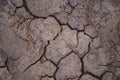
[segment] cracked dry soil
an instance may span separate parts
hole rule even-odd
[[[120,0],[0,0],[0,80],[120,80]]]

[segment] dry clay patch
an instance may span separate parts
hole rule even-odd
[[[74,69],[76,65],[76,67],[78,67],[78,68],[76,68],[76,71],[78,71],[78,73],[74,73],[74,74],[72,74],[73,77],[75,76],[75,77],[77,76],[77,77],[79,77],[81,73],[81,67],[80,66],[81,66],[81,62],[77,55],[74,53],[71,54],[70,52],[72,51],[73,48],[77,47],[77,31],[74,30],[72,31],[68,26],[62,26],[63,29],[62,32],[60,32],[60,26],[57,23],[54,18],[53,18],[52,17],[50,18],[49,16],[47,19],[44,20],[44,19],[36,19],[32,21],[29,27],[30,29],[29,33],[30,33],[32,40],[30,39],[30,41],[38,41],[36,40],[37,38],[38,40],[41,39],[41,41],[43,41],[44,43],[47,43],[47,41],[50,41],[50,43],[49,43],[48,47],[47,47],[48,49],[46,49],[46,54],[47,54],[47,50],[49,50],[49,45],[52,45],[52,43],[51,43],[52,41],[55,41],[60,38],[60,43],[62,43],[62,40],[64,45],[66,45],[66,46],[70,50],[69,52],[66,52],[64,54],[59,53],[60,51],[59,48],[57,50],[56,52],[59,51],[58,53],[59,53],[59,55],[61,55],[61,57],[60,56],[57,56],[57,57],[60,57],[60,58],[57,58],[59,62],[60,59],[62,60],[61,58],[67,55],[68,54],[72,55],[72,54],[74,54],[73,56],[70,57],[71,59],[70,63],[66,64],[65,63],[69,61],[69,58],[68,58],[68,61],[67,61],[64,63],[65,64],[65,68],[68,65],[68,68],[70,64],[72,68],[70,67],[72,70],[70,69],[72,73],[74,72]],[[38,48],[40,48],[41,45],[38,45],[38,44],[33,44],[33,47],[35,51],[32,51],[31,52],[29,50],[34,50],[31,48],[31,49],[29,49],[26,47],[26,48],[23,48],[23,51],[24,49],[28,49],[28,51],[25,50],[26,52],[22,54],[21,54],[22,56],[19,57],[19,56],[17,58],[14,59],[15,56],[14,55],[12,57],[11,56],[9,56],[10,54],[8,54],[8,57],[10,57],[10,58],[8,58],[8,63],[7,63],[8,69],[10,70],[10,72],[12,75],[16,75],[17,77],[15,77],[16,80],[18,78],[19,79],[19,77],[21,76],[24,79],[23,76],[21,76],[22,74],[20,75],[21,72],[23,72],[25,70],[25,73],[23,75],[27,73],[31,75],[36,75],[36,76],[44,76],[44,75],[53,76],[53,73],[55,72],[56,69],[56,66],[55,65],[53,66],[52,65],[54,65],[50,62],[50,64],[47,63],[47,64],[42,66],[42,63],[39,63],[39,59],[37,59],[42,56],[41,54],[42,54],[42,52],[40,53],[40,52]],[[13,38],[18,38],[18,40],[26,42],[26,41],[24,41],[24,39],[19,39],[19,37],[17,37],[17,35],[14,34],[11,32],[11,30],[9,30],[10,28],[7,25],[5,30],[7,30],[7,27],[10,32],[10,33],[6,35],[9,36],[9,35],[13,35],[13,38],[12,38],[13,39]],[[56,74],[59,74],[60,76],[62,76],[62,75],[60,75],[61,74],[62,69],[65,69],[61,67],[64,67],[64,66],[60,66],[60,73],[59,73],[59,69],[58,69],[58,73],[56,72]],[[66,72],[64,74],[69,76],[67,77],[66,80],[67,78],[73,78],[71,77],[71,74],[66,74]],[[3,40],[4,42],[2,43],[3,45],[7,45],[5,44],[6,41],[5,40]],[[52,26],[54,28],[54,26],[53,25],[55,25],[55,29],[54,30],[49,30],[52,29]],[[42,22],[43,23],[44,22],[44,24],[43,25],[40,25],[40,22]],[[58,63],[61,65],[64,60]],[[40,71],[43,70],[42,72],[40,72],[40,73],[42,73],[42,74],[39,74],[39,69],[40,69]],[[69,37],[70,35],[73,35],[74,38]],[[58,46],[58,47],[61,47],[62,49],[64,49],[64,46],[62,47],[62,46]],[[49,29],[48,28],[44,28],[49,26],[50,27],[51,26],[51,28]],[[84,35],[83,32],[80,32],[80,34]],[[48,71],[48,73],[46,72],[46,69],[48,67],[48,70],[47,71]],[[54,56],[55,54],[51,54],[51,56]],[[45,71],[44,70],[43,68],[46,66]],[[3,39],[4,39],[5,36],[4,35],[2,35],[3,36]],[[76,60],[72,60],[72,57]],[[50,71],[49,70],[51,70],[53,68],[53,70],[52,70],[53,72]],[[36,80],[37,79],[37,77],[34,76]],[[38,73],[36,73],[36,70],[38,71]],[[76,55],[75,58],[74,58],[74,55]],[[35,66],[35,68],[33,69],[32,67],[34,67]],[[42,35],[38,35],[38,33]],[[57,67],[59,67],[59,65],[57,65]],[[45,72],[45,74],[43,74],[43,72]],[[33,77],[31,78],[30,76],[30,79],[32,79]],[[58,77],[58,79],[62,77]],[[10,41],[7,42],[11,43]],[[53,58],[50,59],[51,61]],[[54,63],[56,62],[53,60]],[[43,63],[44,65],[46,62]],[[67,70],[68,72],[69,73],[69,70]],[[50,31],[51,33],[48,33]],[[24,37],[20,35],[19,36]],[[55,40],[52,40],[52,39],[55,39]],[[44,46],[45,47],[47,44],[45,46],[43,45],[42,46]],[[20,47],[20,45],[17,46]],[[28,47],[31,47],[28,45]],[[47,56],[46,57],[49,59],[48,57],[50,56],[47,57]],[[64,58],[67,59],[67,57]],[[25,59],[28,59],[28,60],[25,60]],[[30,61],[33,60],[33,62]],[[37,64],[40,64],[40,65],[37,65]],[[51,65],[51,68],[50,68],[50,65]],[[41,69],[40,66],[42,66]],[[56,75],[56,78],[58,75]],[[27,79],[29,79],[28,76]],[[38,77],[38,80],[40,77]],[[39,24],[38,26],[37,24]],[[4,29],[2,31],[4,31]],[[3,33],[1,32],[1,34]],[[50,35],[49,37],[48,35]],[[74,41],[73,39],[75,39]],[[35,53],[33,54],[33,52]],[[36,55],[36,57],[34,57]],[[75,61],[74,63],[73,61]],[[33,62],[35,62],[35,64]],[[28,66],[28,68],[26,68]],[[37,66],[39,67],[37,68]],[[35,71],[34,69],[36,69]],[[20,76],[18,76],[19,74]],[[56,31],[56,32],[53,31]],[[58,37],[57,34],[58,34]],[[35,42],[38,43],[38,42]],[[14,47],[13,47],[14,50]],[[9,48],[8,51],[9,51]],[[9,53],[9,52],[6,52]],[[36,59],[36,60],[33,59]],[[36,61],[37,60],[37,62]]]
[[[112,4],[108,1],[98,2],[100,1],[78,0],[65,0],[61,1],[53,0],[53,4],[48,0],[37,0],[33,1],[23,0],[7,0],[7,6],[4,13],[3,8],[6,4],[4,1],[1,5],[2,9],[0,15],[2,16],[0,20],[1,21],[0,30],[0,43],[1,55],[0,62],[1,62],[0,66],[0,70],[4,70],[3,71],[2,75],[8,74],[6,80],[34,80],[32,79],[39,80],[91,80],[109,80],[108,76],[114,76],[110,78],[114,80],[119,80],[120,71],[119,64],[119,34],[119,23],[118,25],[119,19],[119,8],[111,6]],[[3,75],[0,79],[5,80]],[[112,5],[116,6],[115,4]],[[101,4],[98,3],[103,3]],[[3,69],[8,69],[6,70]]]
[[[60,38],[61,42],[60,40],[61,44],[63,40],[64,43],[63,44],[70,50],[69,52],[64,52],[67,54],[60,56],[62,57],[58,56],[59,57],[60,57],[58,61],[63,57],[70,53],[70,52],[71,50],[76,47],[77,43],[77,31],[73,30],[73,31],[67,26],[62,26],[63,30],[64,31],[60,32],[60,27],[57,22],[56,22],[54,18],[50,17],[46,18],[48,19],[35,19],[32,21],[31,22],[29,27],[30,31],[28,31],[28,33],[23,35],[21,36],[20,33],[16,35],[14,33],[8,26],[5,26],[5,29],[2,26],[1,29],[1,34],[2,34],[6,31],[5,30],[8,30],[9,34],[7,33],[4,34],[7,36],[2,35],[2,40],[3,39],[5,39],[4,37],[11,35],[12,35],[12,38],[13,39],[17,38],[18,39],[17,42],[18,44],[21,40],[22,42],[23,41],[25,46],[20,48],[24,51],[20,53],[19,52],[20,56],[16,55],[18,53],[16,52],[15,52],[16,54],[15,55],[9,56],[11,54],[8,52],[6,52],[8,57],[7,66],[10,72],[10,74],[15,75],[17,76],[13,78],[16,79],[20,77],[20,76],[23,78],[24,79],[29,79],[29,77],[25,78],[25,76],[21,76],[22,74],[23,75],[27,73],[27,74],[39,76],[38,78],[34,76],[36,80],[37,79],[39,79],[41,75],[42,76],[48,75],[49,76],[53,76],[54,73],[56,69],[56,67],[60,67],[53,65],[50,61],[49,67],[48,65],[47,67],[48,63],[45,65],[42,65],[42,63],[39,63],[40,58],[41,60],[42,52],[39,51],[40,46],[43,46],[43,50],[46,47],[46,52],[48,48],[49,50],[49,45],[52,45],[52,43],[49,43],[50,40],[50,42],[55,41]],[[74,62],[70,61],[70,63],[65,65],[70,65],[74,67],[73,64],[76,64],[74,65],[79,67],[77,68],[79,69],[75,71],[80,71],[76,74],[71,74],[74,76],[80,76],[81,72],[81,68],[79,66],[81,66],[81,62],[79,58],[75,58],[78,60],[79,64],[80,65],[76,65],[77,63],[78,62]],[[16,45],[16,43],[11,42],[12,40],[10,40],[11,38],[11,36],[9,40],[11,41],[8,41],[3,40],[3,43],[0,43],[4,46],[1,47],[4,49],[6,48],[2,47],[9,44],[6,44],[7,41],[10,45],[12,44],[12,46]],[[19,49],[17,47],[13,47],[9,49],[8,48],[4,51],[10,51],[10,50],[13,51],[12,48],[15,50],[15,49]],[[46,43],[44,47],[44,45],[37,45],[41,42],[37,41],[39,40],[45,43]],[[30,37],[26,38],[25,36],[28,34],[32,36],[29,38]],[[68,35],[73,35],[74,37],[75,38],[68,37]],[[62,55],[59,52],[60,52],[59,47],[57,50],[58,51],[59,55]],[[43,70],[41,73],[43,74],[40,74],[38,69]],[[46,72],[46,68],[48,67],[48,73]],[[31,72],[31,68],[34,67],[35,65],[35,67]],[[21,74],[20,73],[24,71],[25,69],[25,73]],[[49,71],[50,70],[52,69],[53,68],[53,72]],[[46,46],[48,42],[48,45],[49,44],[47,48]],[[69,78],[71,78],[70,74],[68,77]],[[64,49],[64,45],[63,48],[61,45],[61,49],[62,48]],[[33,77],[30,77],[30,79],[33,79]],[[41,25],[40,22],[45,24],[43,24]],[[51,68],[50,69],[50,64],[52,66]],[[54,54],[52,55],[51,53],[51,56],[54,56]],[[45,70],[43,68],[46,66]],[[43,72],[44,72],[46,73],[44,75]],[[32,43],[31,45],[31,41],[33,41]],[[74,69],[72,70],[74,73]],[[37,70],[38,72],[37,74],[36,71]],[[68,74],[64,73],[67,75],[69,75]],[[52,26],[51,27],[51,28],[48,27]],[[54,30],[51,29],[55,28],[54,29]],[[19,38],[22,37],[24,38],[22,39],[23,38]],[[25,40],[24,40],[25,38],[27,39]],[[20,45],[17,46],[20,47]],[[36,64],[41,64],[39,65],[38,65]],[[40,65],[42,67],[40,68]],[[35,73],[34,75],[34,71],[35,71]],[[37,35],[40,34],[42,35]],[[34,69],[36,68],[36,70],[35,70]],[[16,36],[20,36],[18,37]],[[8,36],[7,38],[9,38]],[[18,40],[20,40],[19,42]],[[29,45],[27,45],[28,43]],[[53,62],[55,62],[54,60]],[[69,69],[68,72],[69,73]],[[19,77],[18,75],[20,75]],[[54,25],[56,26],[53,26]],[[48,33],[49,32],[51,33]],[[74,39],[76,40],[73,40]],[[14,41],[15,42],[16,40]],[[29,43],[30,41],[30,44]],[[38,44],[35,44],[36,43]],[[32,49],[33,48],[35,49]],[[11,53],[12,55],[12,52]],[[44,64],[45,62],[43,63]],[[58,70],[59,72],[59,69]],[[37,75],[38,74],[40,75]],[[38,68],[37,67],[38,66]]]

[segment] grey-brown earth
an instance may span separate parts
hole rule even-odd
[[[120,0],[0,0],[0,80],[120,80]]]

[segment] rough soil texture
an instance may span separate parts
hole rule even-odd
[[[120,80],[120,0],[0,0],[0,80]]]

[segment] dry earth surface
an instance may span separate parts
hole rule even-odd
[[[120,80],[120,0],[0,0],[0,80]]]

